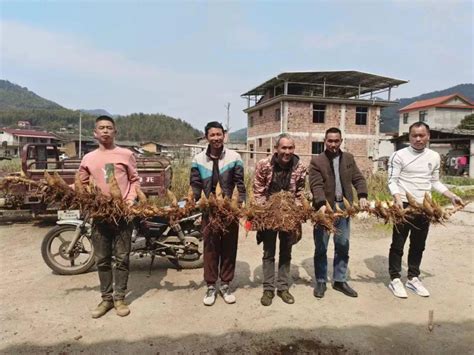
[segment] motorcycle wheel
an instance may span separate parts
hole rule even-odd
[[[84,273],[91,269],[95,263],[94,256],[94,248],[91,241],[90,236],[85,234],[80,237],[72,254],[67,256],[66,250],[71,242],[76,230],[76,225],[58,225],[51,229],[44,237],[41,247],[42,257],[46,264],[56,273],[62,275],[75,275]]]
[[[203,256],[203,240],[201,234],[198,232],[194,232],[185,236],[186,240],[198,244],[198,251],[194,254],[188,254],[180,257],[178,260],[179,265],[184,269],[193,269],[202,268],[204,263]]]

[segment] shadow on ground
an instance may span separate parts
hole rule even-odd
[[[136,353],[145,354],[172,353],[246,354],[355,354],[359,353],[412,354],[471,353],[474,343],[470,336],[474,328],[473,320],[459,323],[443,322],[435,325],[435,329],[431,332],[424,326],[407,323],[398,323],[385,327],[368,325],[340,328],[330,328],[322,327],[311,329],[280,328],[267,332],[235,331],[220,335],[194,334],[177,337],[162,336],[142,339],[134,342],[124,341],[122,335],[117,332],[117,339],[95,343],[87,343],[87,339],[80,337],[74,337],[78,339],[47,346],[42,346],[32,343],[10,346],[2,349],[1,352],[10,354],[27,353]],[[338,344],[328,339],[342,339]]]

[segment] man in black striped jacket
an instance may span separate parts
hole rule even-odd
[[[236,185],[239,192],[239,203],[245,202],[246,192],[244,181],[244,171],[242,159],[238,153],[224,147],[224,140],[225,132],[223,126],[217,122],[209,122],[205,128],[205,136],[209,143],[207,149],[194,157],[191,168],[190,182],[196,201],[200,198],[203,191],[207,198],[211,193],[215,193],[218,182],[221,186],[224,196],[231,197]],[[204,216],[202,226],[204,234],[204,277],[208,288],[203,303],[208,306],[213,305],[216,299],[217,291],[216,283],[220,277],[221,282],[219,290],[226,303],[235,303],[235,297],[231,292],[229,285],[234,276],[238,241],[238,231],[239,227],[237,222],[229,225],[226,232],[222,234],[213,233],[210,229],[206,227],[209,222],[208,217]]]

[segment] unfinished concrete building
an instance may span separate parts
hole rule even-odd
[[[331,127],[337,127],[341,129],[344,139],[342,148],[354,155],[361,169],[367,172],[375,169],[377,165],[380,112],[381,108],[398,103],[391,100],[391,89],[408,81],[355,71],[326,71],[322,72],[289,72],[281,73],[242,95],[248,101],[248,107],[243,111],[248,114],[247,150],[260,152],[246,156],[247,164],[251,167],[260,159],[264,158],[265,154],[273,151],[274,140],[280,133],[287,132],[296,138],[296,153],[308,164],[312,155],[321,153],[324,149],[324,132]]]

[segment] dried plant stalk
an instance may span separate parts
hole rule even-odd
[[[264,204],[258,204],[251,198],[245,207],[240,206],[236,188],[231,197],[224,196],[219,185],[216,194],[212,194],[207,198],[203,192],[200,199],[196,204],[192,189],[188,190],[185,207],[179,207],[175,196],[170,191],[168,195],[171,200],[171,207],[161,208],[149,202],[142,190],[136,189],[139,203],[130,207],[126,205],[122,198],[115,176],[111,176],[110,197],[103,194],[90,176],[89,184],[84,185],[77,174],[73,189],[57,174],[51,175],[45,171],[45,180],[35,181],[19,176],[4,177],[0,182],[0,189],[10,193],[17,187],[24,186],[36,193],[44,195],[45,203],[58,203],[62,209],[79,209],[93,219],[117,223],[122,219],[130,220],[135,217],[146,218],[157,216],[168,218],[172,223],[199,210],[208,216],[210,220],[208,227],[212,233],[225,233],[227,226],[244,218],[251,223],[254,230],[279,230],[298,234],[301,224],[309,220],[315,225],[319,225],[334,233],[334,223],[337,218],[353,217],[360,212],[365,212],[387,223],[398,224],[409,221],[411,216],[423,214],[432,223],[444,223],[455,213],[465,207],[461,205],[443,209],[426,194],[422,204],[417,203],[413,196],[407,194],[409,206],[403,210],[391,201],[370,201],[369,207],[362,210],[356,204],[352,205],[344,198],[344,209],[336,205],[335,212],[327,202],[326,209],[315,211],[306,199],[296,200],[290,192],[283,191],[272,195]]]

